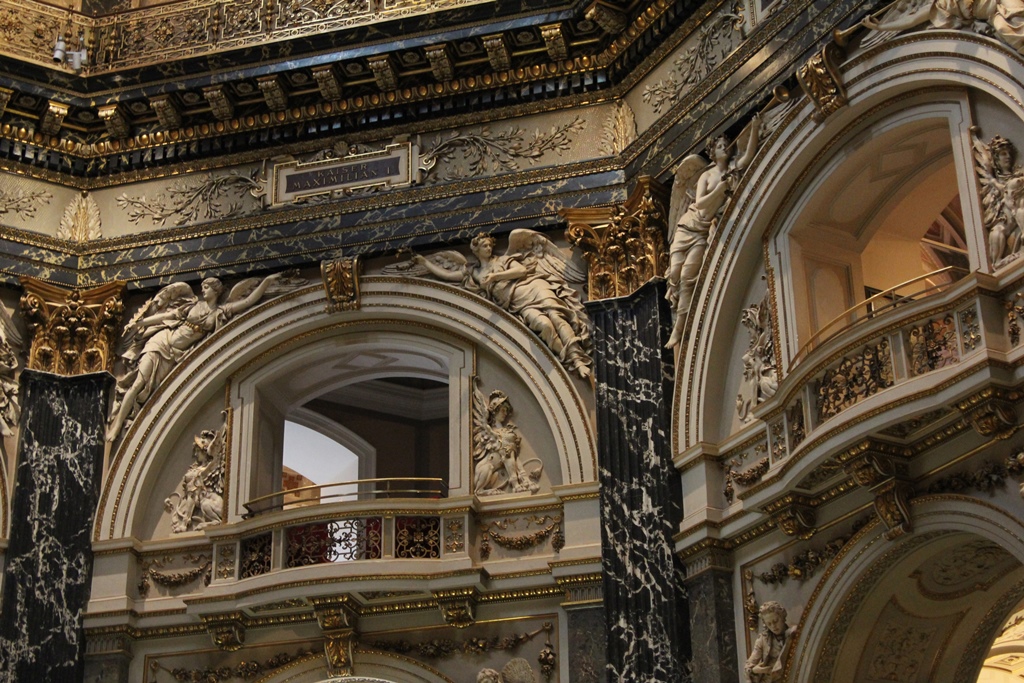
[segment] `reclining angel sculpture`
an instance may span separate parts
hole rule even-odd
[[[1024,52],[1024,4],[1019,0],[897,0],[861,20],[861,25],[874,32],[861,42],[861,47],[867,48],[884,41],[900,32],[928,23],[935,29],[966,29],[997,37],[1017,52]]]
[[[476,259],[474,263],[457,251],[443,251],[430,256],[414,255],[410,261],[386,267],[382,272],[412,276],[428,275],[456,284],[489,300],[522,320],[555,354],[566,369],[582,378],[590,377],[592,364],[589,321],[578,292],[569,284],[585,282],[586,273],[574,266],[545,235],[528,229],[517,229],[510,232],[509,245],[504,255],[494,256],[495,239],[489,235],[479,234],[471,241],[471,250]]]
[[[707,151],[712,160],[710,164],[702,155],[694,154],[683,159],[675,173],[670,208],[670,225],[674,228],[670,246],[670,262],[666,278],[668,282],[667,298],[675,309],[675,322],[667,348],[673,348],[680,343],[685,321],[709,242],[714,236],[720,213],[743,171],[751,162],[757,150],[761,125],[760,115],[756,114],[737,139],[735,148],[742,148],[742,153],[736,157],[734,146],[726,136],[719,136],[709,143]]]
[[[486,397],[479,388],[477,379],[474,386],[473,401],[474,429],[473,433],[474,481],[473,492],[479,495],[490,495],[506,493],[536,492],[539,488],[539,480],[543,467],[539,459],[531,459],[525,462],[520,462],[521,435],[516,425],[510,421],[512,406],[505,391],[496,390]]]
[[[206,278],[201,284],[201,298],[196,297],[188,283],[174,283],[163,288],[141,308],[125,326],[120,354],[128,371],[117,381],[116,396],[105,438],[111,442],[117,438],[126,422],[133,417],[181,359],[209,334],[230,320],[233,316],[250,308],[263,298],[277,295],[293,289],[305,282],[295,272],[271,274],[264,279],[252,278],[241,281],[223,299],[224,285],[218,278]]]

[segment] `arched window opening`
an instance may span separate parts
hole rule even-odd
[[[280,489],[284,494],[272,501],[273,506],[287,507],[380,497],[446,496],[449,461],[449,389],[446,383],[418,377],[388,377],[353,383],[324,393],[289,413],[285,422]]]
[[[1024,602],[1017,604],[1009,618],[1001,627],[985,658],[977,683],[1019,683],[1024,677]]]
[[[285,508],[328,501],[350,499],[357,491],[357,484],[333,485],[343,482],[354,482],[360,478],[360,457],[344,445],[320,431],[291,420],[286,420],[284,427],[282,478],[282,490],[295,492],[285,494],[282,500]]]
[[[789,237],[795,277],[798,314],[799,357],[846,329],[903,303],[941,290],[969,272],[969,258],[957,172],[947,118],[925,118],[889,127],[883,132],[873,129],[850,141],[823,170],[800,210]]]

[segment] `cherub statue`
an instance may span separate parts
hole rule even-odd
[[[535,492],[540,489],[538,481],[543,468],[538,459],[532,459],[524,463],[519,462],[521,436],[516,425],[510,421],[512,407],[505,392],[496,389],[486,398],[475,379],[473,402],[473,414],[475,428],[473,432],[474,453],[474,493],[481,495],[491,495],[505,493]],[[539,466],[528,472],[525,466],[535,463]]]
[[[869,47],[882,42],[899,32],[911,29],[926,23],[937,29],[967,29],[988,35],[995,35],[1017,52],[1024,52],[1024,7],[1019,0],[896,0],[879,11],[864,18],[860,24],[876,33],[865,38],[861,43],[862,47]]]
[[[172,514],[172,532],[177,533],[196,530],[222,522],[224,464],[224,453],[226,445],[226,425],[217,431],[204,430],[194,438],[193,459],[181,482],[181,493],[175,492],[165,499],[165,509]]]
[[[1010,258],[1018,256],[1024,246],[1022,235],[1024,228],[1024,169],[1014,164],[1014,147],[1010,141],[1000,136],[995,136],[986,144],[979,137],[980,128],[972,127],[971,134],[976,170],[980,182],[984,225],[988,232],[988,251],[990,262],[993,267]]]
[[[294,273],[277,273],[262,279],[250,278],[237,283],[225,299],[223,283],[217,278],[206,278],[201,285],[201,298],[197,298],[187,283],[174,283],[163,288],[137,312],[125,327],[121,353],[127,372],[117,383],[117,396],[108,425],[106,436],[108,441],[115,441],[128,418],[132,418],[178,362],[202,340],[237,314],[247,310],[266,296],[275,296],[300,286],[306,282]]]
[[[685,158],[676,170],[670,205],[670,225],[674,226],[670,248],[670,262],[667,274],[668,286],[667,296],[675,311],[675,322],[667,348],[673,348],[680,342],[687,313],[690,305],[709,240],[713,237],[722,208],[734,189],[743,171],[750,163],[756,153],[761,125],[760,115],[756,114],[737,140],[735,147],[742,147],[742,155],[735,157],[734,146],[726,136],[719,136],[709,143],[707,153],[714,160],[709,164],[704,157],[695,154]]]
[[[414,255],[410,261],[385,268],[383,272],[417,276],[428,275],[457,284],[486,298],[519,318],[552,350],[566,369],[582,378],[590,377],[592,364],[589,322],[579,294],[570,284],[585,282],[585,273],[570,262],[552,242],[542,234],[529,229],[517,229],[510,232],[509,245],[504,255],[494,256],[495,239],[489,235],[479,234],[471,241],[471,250],[476,259],[475,264],[457,251],[444,251],[430,256]]]
[[[786,622],[788,612],[777,601],[768,601],[761,605],[759,611],[761,622],[761,629],[754,643],[752,651],[745,664],[744,670],[748,683],[775,683],[782,680],[785,656],[795,633],[795,627],[789,627]]]

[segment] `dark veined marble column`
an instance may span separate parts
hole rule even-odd
[[[104,450],[104,432],[108,398],[114,379],[111,374],[112,350],[120,329],[123,283],[115,282],[84,291],[63,289],[39,280],[24,277],[21,307],[29,335],[26,368],[21,374],[19,395],[21,410],[9,540],[5,561],[0,624],[0,671],[5,681],[74,682],[83,679],[85,647],[82,618],[89,599],[93,561],[91,533],[100,490]]]
[[[672,359],[664,348],[672,323],[662,281],[652,281],[626,296],[586,304],[593,321],[602,522],[604,592],[608,630],[608,680],[659,683],[688,680],[684,658],[688,657],[686,606],[681,594],[681,571],[672,540],[681,513],[678,477],[670,458],[669,405]]]
[[[92,564],[91,529],[99,494],[104,448],[103,439],[107,398],[114,379],[107,373],[66,377],[27,370],[21,374],[21,418],[10,539],[6,557],[0,625],[0,668],[11,681],[82,681],[84,644],[82,616],[89,598]]]

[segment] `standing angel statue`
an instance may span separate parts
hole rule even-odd
[[[115,401],[106,434],[107,441],[113,441],[118,437],[126,421],[133,417],[175,366],[203,339],[237,314],[249,309],[266,296],[274,296],[291,290],[305,282],[295,272],[272,274],[263,279],[250,278],[237,283],[225,299],[223,283],[213,276],[201,282],[201,297],[196,297],[188,283],[175,283],[164,287],[137,312],[125,327],[120,354],[128,371],[118,380]]]
[[[984,225],[988,232],[988,253],[991,265],[995,267],[1007,259],[1018,255],[1024,247],[1022,232],[1024,228],[1024,169],[1014,164],[1014,147],[1010,141],[997,135],[986,144],[979,137],[980,128],[972,127],[971,134],[976,170],[980,183]]]
[[[686,317],[695,289],[709,240],[713,238],[722,208],[736,186],[739,178],[756,154],[761,126],[760,114],[756,114],[738,138],[734,146],[726,136],[719,136],[709,143],[707,153],[713,160],[710,164],[703,156],[695,154],[685,158],[676,170],[670,204],[670,225],[674,226],[670,247],[670,264],[667,272],[668,288],[667,297],[675,311],[675,322],[667,348],[673,348],[680,343]],[[742,154],[736,158],[734,153],[736,148],[742,148]]]
[[[875,13],[864,18],[860,24],[874,32],[861,42],[862,47],[867,48],[884,41],[898,33],[928,23],[935,29],[967,29],[988,35],[994,35],[1018,52],[1024,51],[1024,4],[1019,0],[896,0]]]
[[[477,378],[474,382],[473,405],[474,430],[473,435],[474,478],[473,492],[479,495],[491,495],[505,493],[535,492],[540,489],[538,481],[543,468],[538,459],[532,459],[524,463],[519,462],[521,436],[516,425],[510,421],[512,407],[506,393],[497,389],[487,396],[482,392]],[[539,466],[529,472],[526,466],[535,463]]]
[[[583,283],[586,278],[585,272],[573,265],[545,235],[528,229],[517,229],[510,232],[509,245],[504,255],[494,256],[495,239],[489,235],[479,234],[471,241],[471,250],[476,259],[474,263],[457,251],[444,251],[430,256],[414,255],[410,261],[385,268],[383,272],[417,276],[428,275],[457,284],[468,290],[483,296],[520,319],[554,352],[565,368],[583,378],[590,377],[592,364],[589,321],[579,295],[570,283]]]
[[[224,465],[224,453],[226,446],[226,424],[216,431],[204,430],[194,438],[192,463],[181,480],[181,493],[175,492],[165,499],[165,509],[172,514],[172,532],[177,533],[202,529],[208,526],[219,524],[222,520]]]

